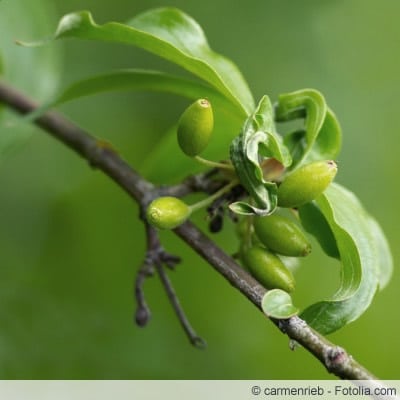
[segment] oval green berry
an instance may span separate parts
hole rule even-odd
[[[261,243],[273,252],[287,256],[296,257],[307,256],[311,251],[311,245],[304,233],[297,224],[288,218],[275,214],[264,217],[254,217],[254,229]]]
[[[179,119],[177,133],[178,143],[182,151],[187,155],[193,157],[199,154],[207,147],[213,130],[214,121],[212,108],[210,102],[205,99],[199,99],[193,103],[187,108]]]
[[[335,162],[330,160],[326,161],[317,161],[301,167],[286,177],[278,189],[278,205],[282,207],[287,207],[291,208],[300,206],[307,203],[320,195],[327,188],[334,178],[337,172],[337,166]]]
[[[260,246],[253,246],[242,254],[242,261],[244,265],[256,279],[268,289],[281,289],[287,292],[293,291],[295,287],[295,281],[291,272],[277,256]]]
[[[146,211],[147,221],[152,225],[160,229],[172,229],[182,224],[190,216],[191,212],[190,207],[186,203],[175,197],[160,197],[151,202]]]

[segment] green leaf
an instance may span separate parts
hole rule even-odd
[[[139,91],[143,90],[170,93],[186,97],[192,100],[200,98],[207,98],[212,104],[215,116],[215,124],[213,137],[206,154],[213,159],[221,159],[226,158],[226,150],[240,128],[242,120],[237,113],[237,109],[228,100],[212,87],[204,83],[157,71],[134,69],[127,69],[114,71],[91,77],[75,82],[59,92],[57,96],[26,116],[20,118],[20,122],[24,123],[29,122],[37,118],[49,109],[62,103],[103,92],[120,91]],[[165,184],[167,179],[173,178],[175,180],[188,174],[200,171],[203,167],[199,168],[198,164],[178,151],[176,136],[176,126],[167,131],[153,147],[150,153],[146,157],[141,171],[151,180]],[[169,161],[174,153],[174,163]]]
[[[113,71],[84,79],[75,82],[59,92],[51,101],[47,102],[30,114],[22,118],[24,121],[30,121],[37,118],[49,109],[63,103],[83,97],[89,96],[101,93],[117,91],[147,91],[164,92],[183,96],[193,100],[200,98],[207,98],[212,104],[214,108],[223,109],[230,113],[236,113],[235,107],[224,97],[217,91],[208,85],[200,82],[172,75],[157,71],[136,69],[126,69]]]
[[[272,213],[277,207],[277,187],[276,183],[264,180],[263,173],[261,166],[261,156],[260,147],[265,152],[266,158],[274,158],[285,166],[290,165],[291,159],[287,150],[280,138],[275,132],[272,107],[268,96],[264,96],[251,116],[247,118],[240,134],[233,140],[230,150],[230,157],[240,181],[254,201],[257,207],[247,204],[247,210],[253,209],[255,215],[267,215]]]
[[[218,102],[229,104],[216,90],[209,86],[199,82],[157,71],[136,69],[127,69],[114,71],[78,81],[66,88],[56,99],[55,104],[66,102],[82,97],[97,94],[102,92],[142,90],[149,91],[166,92],[194,99],[205,97],[213,97],[213,102]]]
[[[340,125],[338,120],[336,116],[332,110],[328,106],[325,117],[324,122],[306,160],[307,163],[312,161],[324,159],[335,159],[339,153],[341,148],[342,142],[342,134]]]
[[[370,216],[368,220],[370,227],[371,234],[374,239],[374,242],[377,253],[379,270],[378,268],[379,289],[383,289],[387,285],[391,278],[393,270],[393,261],[389,245],[383,232],[380,226],[374,218]]]
[[[213,51],[209,46],[206,38],[200,26],[189,16],[176,8],[158,8],[140,14],[125,24],[112,22],[101,25],[96,24],[89,12],[85,11],[66,14],[60,21],[53,39],[72,37],[91,40],[121,43],[138,47],[148,51],[168,60],[184,68],[207,82],[221,93],[235,105],[244,116],[249,114],[254,107],[254,101],[246,83],[236,65],[226,58]],[[34,43],[20,43],[28,46],[44,44],[46,41]]]
[[[3,76],[4,72],[4,63],[3,58],[1,52],[0,53],[0,76]]]
[[[41,49],[25,49],[16,45],[15,39],[23,35],[35,36],[42,35],[48,35],[55,15],[53,2],[50,0],[37,0],[34,2],[27,2],[23,0],[14,0],[0,3],[0,24],[1,28],[0,43],[0,48],[3,58],[3,77],[10,83],[26,91],[38,100],[43,99],[52,94],[59,80],[61,63],[61,51],[53,46]],[[34,72],[34,80],[31,74]]]
[[[263,311],[267,316],[271,318],[282,319],[286,319],[298,314],[299,310],[293,305],[291,297],[288,293],[280,289],[274,289],[266,292],[267,293],[263,296],[261,306]]]
[[[341,143],[341,129],[338,121],[334,113],[327,107],[326,102],[322,94],[315,90],[311,89],[305,89],[294,92],[280,95],[276,110],[276,120],[280,122],[292,120],[298,118],[305,118],[305,125],[304,130],[297,130],[287,135],[284,140],[285,145],[287,146],[293,158],[292,168],[296,167],[302,164],[318,160],[329,159],[334,159],[340,151]]]
[[[313,201],[298,208],[299,215],[301,223],[305,230],[314,236],[318,241],[321,247],[328,256],[339,259],[340,256],[335,237],[334,236],[332,230],[320,209]]]
[[[0,79],[3,76],[4,72],[3,60],[1,52],[0,53]],[[0,123],[1,121],[1,120],[3,112],[3,105],[4,104],[0,103]]]
[[[11,1],[0,2],[0,24],[1,28],[0,43],[0,51],[2,56],[1,77],[9,83],[29,94],[37,100],[42,100],[53,94],[60,77],[61,55],[60,49],[53,46],[41,49],[28,49],[19,47],[15,43],[15,39],[21,35],[30,36],[44,36],[49,34],[50,26],[55,14],[52,0],[35,0],[35,2],[27,2],[23,0],[13,0]],[[4,109],[0,117],[0,159],[11,154],[25,144],[34,129],[30,125],[16,127],[18,119],[13,112]]]
[[[324,334],[330,333],[357,319],[369,306],[378,287],[380,278],[382,284],[386,284],[390,275],[391,263],[383,266],[382,263],[391,260],[390,252],[382,232],[374,220],[369,216],[353,193],[337,184],[331,184],[329,188],[315,201],[329,225],[335,238],[342,262],[340,287],[331,299],[313,304],[302,313],[302,317],[314,328]],[[375,236],[379,231],[378,242]]]
[[[251,216],[252,215],[263,215],[262,212],[259,214],[260,210],[256,207],[255,207],[248,203],[239,201],[240,202],[235,202],[230,204],[229,207],[234,213],[241,215]]]

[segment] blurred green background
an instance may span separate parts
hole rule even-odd
[[[145,290],[154,317],[144,330],[133,324],[133,279],[144,253],[144,237],[136,205],[100,172],[93,171],[78,157],[47,135],[37,129],[26,143],[10,146],[2,156],[0,172],[0,379],[333,379],[305,349],[290,351],[287,339],[256,309],[196,255],[171,234],[163,235],[164,244],[170,251],[181,255],[185,261],[170,276],[193,325],[209,344],[204,352],[189,346],[157,279],[147,280]],[[400,2],[394,0],[306,0],[270,0],[233,3],[227,0],[204,2],[185,0],[168,1],[98,0],[41,1],[3,0],[0,4],[0,40],[5,60],[5,77],[21,88],[43,100],[48,97],[57,82],[63,85],[76,79],[115,68],[141,67],[178,71],[167,63],[136,49],[81,41],[66,41],[53,44],[46,50],[15,48],[12,39],[36,39],[50,34],[63,14],[81,9],[91,10],[98,22],[123,21],[148,8],[167,5],[179,7],[197,20],[205,31],[212,48],[232,59],[241,69],[257,100],[266,92],[274,101],[279,93],[309,87],[320,89],[338,116],[344,131],[344,146],[340,157],[337,181],[352,189],[381,224],[392,247],[395,263],[394,275],[389,287],[377,295],[371,307],[361,318],[329,337],[382,379],[398,379],[400,352],[398,337],[400,323],[397,261],[399,257],[398,175],[400,138],[398,93],[400,89]],[[162,135],[177,119],[186,105],[186,100],[163,94],[126,93],[98,95],[65,105],[60,109],[86,129],[111,142],[131,164],[139,169]],[[338,266],[316,250],[298,271],[295,301],[301,308],[334,292],[338,278]],[[235,239],[229,229],[214,238],[232,253],[235,249]],[[13,128],[1,126],[2,141],[16,133],[26,138],[24,126]],[[53,13],[46,12],[45,3],[49,3]],[[56,61],[57,53],[62,53],[63,61]]]

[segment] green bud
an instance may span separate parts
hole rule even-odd
[[[186,203],[175,197],[159,197],[151,202],[146,211],[147,222],[159,229],[172,229],[182,224],[190,216],[191,212],[190,207]]]
[[[199,154],[207,147],[213,130],[213,113],[211,105],[209,101],[205,99],[199,99],[193,103],[187,108],[179,119],[177,133],[178,143],[182,151],[187,155],[193,157]]]
[[[311,251],[311,245],[303,232],[297,224],[288,218],[275,214],[264,217],[254,217],[254,229],[261,243],[273,252],[287,256],[296,257],[307,256]]]
[[[268,289],[281,289],[287,292],[293,291],[295,287],[295,282],[292,274],[278,257],[261,246],[253,246],[242,254],[242,261],[244,265],[256,279]]]
[[[335,162],[330,160],[326,161],[316,161],[299,168],[286,177],[278,189],[278,205],[282,207],[287,207],[291,208],[300,206],[309,202],[319,196],[327,188],[334,178],[337,172],[337,166]]]

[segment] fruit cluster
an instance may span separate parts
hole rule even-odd
[[[295,286],[294,278],[292,273],[285,265],[280,256],[295,257],[303,257],[308,255],[311,251],[311,245],[307,238],[299,226],[292,220],[284,216],[274,213],[273,215],[262,217],[245,217],[240,223],[246,227],[237,230],[241,246],[239,253],[242,263],[256,279],[268,289],[273,289],[277,288],[290,292],[294,290]]]
[[[335,177],[337,170],[336,162],[330,160],[316,161],[298,167],[293,171],[286,173],[282,165],[272,158],[267,159],[269,170],[272,163],[274,172],[268,171],[268,179],[277,186],[277,201],[278,207],[269,215],[264,216],[250,215],[245,215],[239,223],[237,231],[241,244],[239,253],[241,261],[253,276],[268,289],[281,289],[287,292],[294,291],[295,283],[292,273],[285,265],[280,257],[305,257],[311,252],[311,245],[301,228],[293,219],[281,215],[282,208],[295,209],[313,200],[323,193]],[[149,223],[160,229],[173,229],[186,221],[194,210],[208,205],[240,182],[231,163],[216,163],[200,158],[199,154],[205,149],[211,137],[213,129],[213,114],[210,102],[204,99],[199,99],[187,108],[179,120],[177,132],[178,143],[181,149],[186,155],[194,158],[199,161],[218,168],[229,169],[230,173],[224,175],[228,181],[226,186],[201,202],[189,206],[177,197],[160,197],[151,202],[147,210],[147,219]],[[265,159],[260,160],[260,164],[265,163]]]

